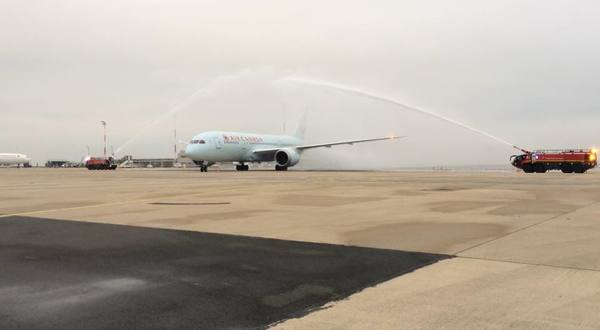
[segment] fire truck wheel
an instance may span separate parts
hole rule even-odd
[[[573,173],[574,171],[574,169],[572,165],[570,164],[563,164],[561,167],[561,171],[564,173]]]
[[[535,172],[538,173],[546,173],[547,170],[544,164],[535,164],[534,167]]]
[[[583,166],[579,165],[574,167],[574,172],[578,174],[582,174],[586,172],[586,170]]]
[[[525,173],[532,173],[534,172],[533,167],[531,164],[524,164],[522,168]]]

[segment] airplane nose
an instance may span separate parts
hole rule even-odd
[[[186,146],[185,151],[185,156],[188,157],[191,155],[192,151],[192,145],[190,144]]]

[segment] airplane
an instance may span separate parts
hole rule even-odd
[[[31,159],[27,157],[27,156],[23,154],[7,153],[0,153],[0,165],[16,165],[19,167],[23,166],[24,167],[30,167],[30,165]]]
[[[191,159],[195,164],[199,166],[202,172],[207,172],[209,166],[219,162],[237,162],[236,171],[246,171],[250,168],[246,163],[262,162],[276,162],[275,171],[285,171],[299,163],[303,151],[316,148],[328,148],[339,145],[351,145],[360,143],[398,139],[403,137],[397,136],[341,141],[328,143],[312,144],[305,144],[303,138],[305,129],[301,126],[296,134],[292,136],[286,135],[269,135],[237,132],[211,131],[198,134],[186,145],[185,156]]]

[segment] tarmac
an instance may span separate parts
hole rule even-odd
[[[216,328],[361,329],[486,328],[595,329],[600,322],[600,223],[600,174],[566,175],[561,173],[529,174],[510,172],[335,172],[213,171],[205,174],[194,170],[145,170],[89,171],[78,169],[1,169],[0,182],[0,328],[137,327]]]

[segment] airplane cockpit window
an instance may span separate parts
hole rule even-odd
[[[205,140],[193,140],[189,143],[192,144],[204,144],[206,143]]]

